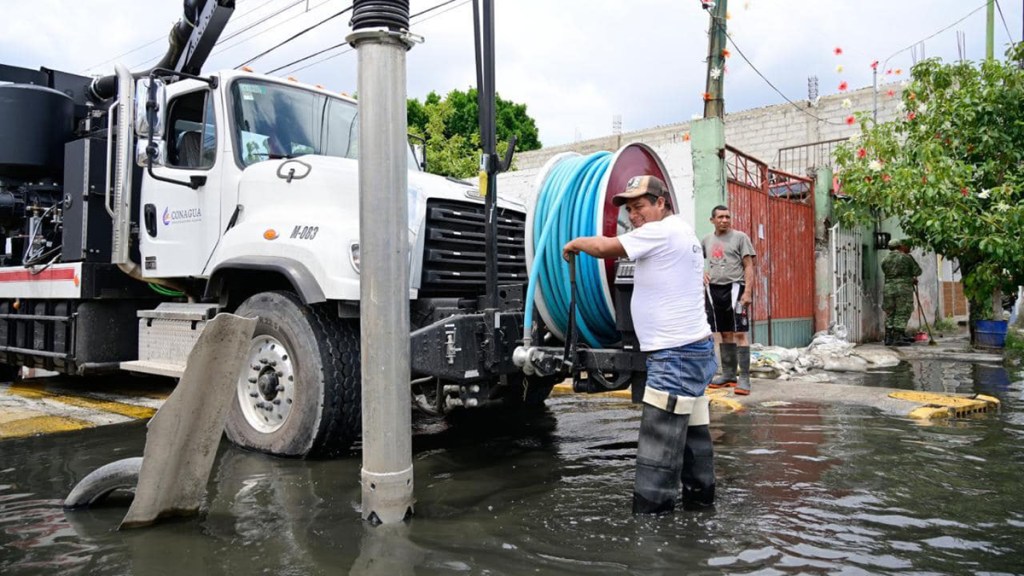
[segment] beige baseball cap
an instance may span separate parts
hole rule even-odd
[[[632,199],[647,195],[668,198],[668,189],[666,184],[662,180],[655,176],[650,175],[634,176],[629,179],[624,190],[612,198],[612,203],[617,207],[621,206]]]

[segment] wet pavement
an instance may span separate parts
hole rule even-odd
[[[126,497],[95,509],[64,512],[59,503],[78,479],[108,461],[141,454],[146,428],[139,422],[0,441],[0,574],[400,574],[649,573],[1024,574],[1024,382],[997,364],[918,358],[881,372],[843,375],[845,385],[994,395],[1003,402],[999,413],[925,424],[869,407],[826,400],[833,382],[787,384],[821,389],[822,400],[757,401],[757,389],[741,412],[713,412],[719,497],[714,511],[633,518],[629,507],[640,410],[623,399],[567,395],[552,396],[545,410],[529,415],[476,414],[451,424],[417,418],[414,442],[417,514],[407,525],[374,528],[359,519],[359,454],[326,462],[270,458],[221,444],[203,516],[123,533],[114,530],[126,510]]]

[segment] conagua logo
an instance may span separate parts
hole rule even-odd
[[[201,208],[173,209],[166,207],[162,215],[162,220],[165,225],[181,223],[196,222],[202,220]]]

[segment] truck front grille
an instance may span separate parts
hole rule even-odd
[[[420,296],[448,296],[483,295],[486,289],[486,268],[484,206],[480,204],[434,199],[427,202]],[[521,213],[506,209],[498,209],[497,220],[498,272],[498,285],[525,284],[527,280],[524,252],[525,215]]]

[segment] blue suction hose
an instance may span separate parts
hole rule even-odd
[[[533,220],[534,258],[529,278],[524,317],[524,334],[529,342],[533,321],[533,309],[538,287],[544,303],[557,330],[567,335],[572,332],[569,321],[571,313],[577,330],[590,347],[607,347],[621,339],[602,290],[599,270],[603,262],[582,253],[576,263],[578,279],[579,298],[575,299],[575,310],[569,310],[573,301],[567,262],[562,257],[562,246],[575,237],[596,235],[596,217],[604,202],[604,195],[599,185],[610,166],[613,155],[609,152],[598,152],[588,156],[568,158],[557,163],[552,169],[538,194]]]

